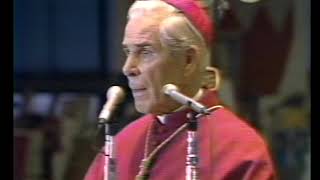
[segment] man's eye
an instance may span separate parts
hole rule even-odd
[[[148,54],[150,52],[147,50],[142,50],[141,53],[144,54]]]
[[[150,49],[142,49],[141,52],[141,54],[146,55],[152,54],[154,52]]]

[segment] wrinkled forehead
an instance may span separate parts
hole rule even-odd
[[[159,36],[159,25],[161,21],[160,19],[151,17],[146,17],[140,16],[142,17],[138,17],[130,19],[127,23],[124,34],[123,42],[122,42],[125,46],[138,44],[147,43],[153,44],[155,45],[159,43],[160,43]]]

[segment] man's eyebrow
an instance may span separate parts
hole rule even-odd
[[[154,46],[150,43],[144,42],[144,43],[130,44],[131,45],[126,44],[122,44],[123,49],[124,48],[128,48],[128,46],[133,46],[141,48],[142,47],[152,47]]]

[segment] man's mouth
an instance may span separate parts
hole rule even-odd
[[[134,88],[136,89],[131,89],[132,91],[133,96],[135,97],[139,97],[145,94],[145,93],[147,89],[145,88]]]

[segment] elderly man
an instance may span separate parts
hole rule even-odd
[[[130,7],[123,42],[124,51],[127,55],[127,59],[123,67],[123,72],[127,77],[133,94],[135,106],[138,111],[147,114],[130,124],[116,135],[117,173],[118,179],[123,180],[141,179],[164,180],[185,180],[185,173],[187,146],[186,114],[192,110],[181,105],[164,94],[161,89],[165,84],[172,83],[179,87],[180,92],[200,102],[208,107],[214,106],[219,104],[216,90],[206,88],[205,71],[210,59],[210,47],[214,38],[214,29],[209,16],[198,3],[192,0],[138,0]],[[227,108],[220,108],[207,115],[198,119],[198,137],[199,176],[201,180],[230,180],[234,179],[259,180],[275,179],[273,164],[269,154],[267,145],[254,129],[250,127]],[[98,154],[86,174],[85,180],[102,180],[104,172],[104,154]],[[149,161],[150,165],[145,166],[145,160]]]

